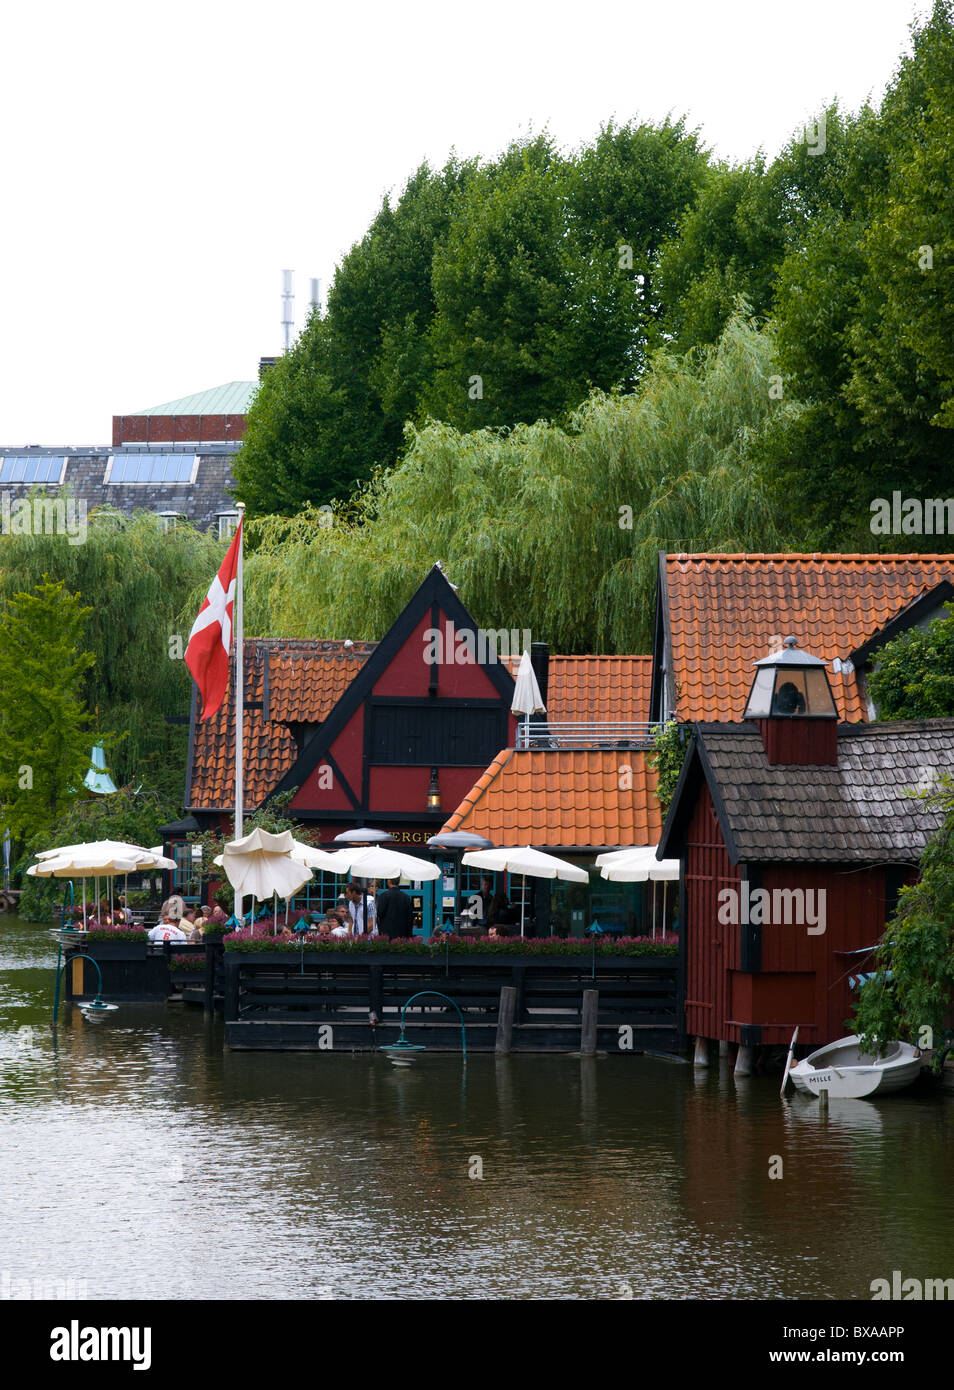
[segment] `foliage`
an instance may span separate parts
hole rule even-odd
[[[96,659],[85,673],[83,692],[87,707],[94,713],[98,734],[116,737],[109,768],[115,784],[146,785],[180,805],[185,774],[187,728],[167,725],[166,716],[183,718],[189,711],[191,682],[182,657],[195,613],[222,559],[224,547],[214,536],[183,525],[163,534],[149,511],[126,517],[109,507],[91,512],[85,542],[72,546],[62,533],[0,536],[0,600],[9,600],[17,590],[40,583],[47,573],[92,606],[86,621],[85,643]],[[91,740],[87,740],[83,776],[88,768]]]
[[[23,874],[19,913],[25,920],[50,921],[53,903],[63,900],[66,889],[66,880],[42,880],[27,876],[24,871],[38,852],[61,845],[88,843],[106,839],[122,841],[148,847],[160,841],[159,828],[175,816],[176,803],[163,799],[158,793],[122,788],[107,797],[76,799],[59,817],[45,824],[25,844],[16,868]]]
[[[0,612],[0,689],[4,693],[0,713],[0,816],[16,841],[28,838],[62,815],[77,795],[90,761],[92,719],[84,704],[82,690],[84,677],[96,658],[83,649],[88,608],[83,607],[79,597],[45,575],[31,592],[17,591],[7,598]]]
[[[954,461],[946,428],[952,423],[951,250],[954,243],[954,201],[952,195],[951,101],[954,94],[954,8],[950,0],[937,0],[932,16],[913,32],[913,52],[903,59],[878,113],[862,112],[831,152],[843,201],[814,217],[799,244],[792,247],[779,269],[774,308],[784,391],[797,397],[805,408],[780,419],[764,441],[763,461],[781,516],[801,523],[804,549],[872,550],[870,502],[900,489],[904,497],[950,495],[954,488]],[[880,547],[935,550],[936,538],[905,535],[878,540]],[[932,251],[933,268],[926,268],[924,248]]]
[[[578,406],[591,388],[632,387],[658,337],[659,304],[654,279],[659,250],[701,181],[707,159],[694,132],[668,119],[657,126],[609,124],[588,147],[565,157],[546,134],[514,142],[495,161],[450,161],[439,173],[421,165],[393,207],[387,198],[363,240],[347,255],[336,273],[324,317],[314,315],[293,349],[267,371],[249,413],[248,429],[236,469],[237,494],[254,514],[293,514],[306,504],[330,504],[381,466],[392,467],[401,452],[404,423],[434,416],[463,430],[557,417]]]
[[[877,710],[879,719],[923,719],[954,716],[954,608],[947,604],[947,617],[934,619],[926,628],[912,628],[887,644],[877,653],[875,669],[867,681],[868,693]]]
[[[682,728],[677,720],[670,720],[659,730],[654,741],[653,750],[648,756],[648,763],[657,775],[657,785],[655,793],[665,815],[669,808],[684,762],[686,751]]]
[[[768,397],[774,350],[771,335],[735,316],[716,347],[684,360],[659,351],[636,391],[629,395],[594,394],[563,428],[542,422],[503,432],[489,428],[466,434],[436,422],[410,432],[406,458],[362,497],[360,521],[343,520],[328,528],[316,511],[258,524],[256,546],[246,564],[246,622],[249,633],[275,631],[297,637],[379,638],[439,558],[477,622],[492,628],[527,628],[562,652],[649,649],[659,549],[767,550],[783,546],[760,476],[746,460],[747,441],[765,427],[777,405]]]
[[[276,835],[290,829],[299,840],[310,840],[311,832],[303,832],[299,823],[282,814],[296,794],[298,789],[294,788],[272,797],[266,805],[243,817],[243,838],[257,828]],[[224,870],[214,866],[214,860],[224,852],[225,845],[233,837],[214,829],[208,829],[200,833],[193,833],[188,836],[188,843],[201,845],[202,849],[202,881],[224,877]],[[217,904],[227,910],[231,909],[234,899],[234,893],[226,883],[213,895]]]
[[[281,941],[267,934],[251,936],[248,928],[225,937],[225,950],[247,954],[258,954],[276,951],[294,954],[349,951],[371,953],[387,952],[432,957],[436,954],[482,954],[579,956],[589,958],[594,951],[593,939],[565,938],[449,938],[445,947],[444,940],[428,942],[417,939],[389,939],[385,937],[321,940],[311,934],[298,941]],[[644,937],[596,938],[595,950],[597,956],[669,957],[678,955],[678,940],[671,936],[655,939]]]
[[[874,1053],[889,1041],[902,1037],[922,1047],[925,1029],[930,1030],[928,1047],[939,1044],[954,1001],[954,778],[945,774],[939,791],[922,795],[926,803],[940,808],[945,818],[939,831],[930,839],[921,857],[919,882],[901,889],[897,908],[875,957],[875,977],[862,985],[851,1027],[862,1039],[864,1050]]]

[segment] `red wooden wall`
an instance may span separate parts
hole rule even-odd
[[[761,958],[759,971],[741,970],[741,926],[719,922],[719,890],[728,886],[741,892],[741,869],[731,865],[708,789],[703,783],[688,829],[686,891],[686,1032],[709,1039],[740,1043],[744,1026],[759,1026],[763,1045],[788,1044],[795,1024],[800,1028],[799,1043],[820,1046],[845,1035],[854,1002],[848,976],[873,968],[870,960],[849,953],[876,945],[885,930],[887,881],[884,867],[764,865],[752,886],[767,889],[803,889],[826,892],[826,929],[823,935],[809,935],[806,923],[766,923],[761,926]],[[905,875],[910,881],[917,875],[913,869]]]

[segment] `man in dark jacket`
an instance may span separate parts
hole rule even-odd
[[[379,932],[390,938],[410,938],[412,934],[412,906],[410,898],[399,887],[399,879],[389,879],[387,889],[378,894],[376,901],[377,909],[377,923]]]

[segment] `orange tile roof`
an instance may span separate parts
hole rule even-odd
[[[604,846],[608,847],[657,844],[661,833],[660,807],[655,795],[656,774],[648,767],[646,751],[618,752],[591,750],[542,751],[505,749],[498,755],[441,829],[464,829],[490,838],[496,845],[532,844],[539,847]],[[631,775],[622,774],[624,764],[631,768]]]
[[[680,720],[741,721],[753,674],[753,664],[791,634],[808,651],[830,662],[836,657],[843,661],[913,600],[943,580],[954,581],[954,555],[768,554],[667,555],[665,568],[677,713]],[[858,672],[836,672],[829,666],[829,678],[841,719],[855,723],[868,717]]]
[[[247,640],[244,645],[246,705],[261,702],[263,708],[245,709],[243,736],[244,803],[247,808],[256,808],[295,762],[299,750],[288,723],[322,723],[377,644],[365,641],[346,647],[341,641],[298,641],[278,639]],[[222,707],[209,722],[196,723],[191,784],[185,809],[234,809],[233,692],[231,681]],[[267,693],[265,686],[266,663],[268,674]]]
[[[554,721],[648,721],[650,716],[652,657],[645,655],[567,655],[551,654],[549,658],[547,706],[549,718]],[[520,656],[505,659],[511,674],[516,677]]]
[[[548,717],[554,721],[647,721],[650,716],[652,657],[641,655],[591,655],[569,656],[554,655],[550,657],[548,684]]]

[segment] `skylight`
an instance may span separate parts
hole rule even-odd
[[[0,459],[0,483],[60,483],[65,456],[5,456]]]
[[[192,483],[196,459],[195,454],[167,453],[135,453],[111,456],[104,479],[107,484],[129,484],[144,483],[159,484]]]

